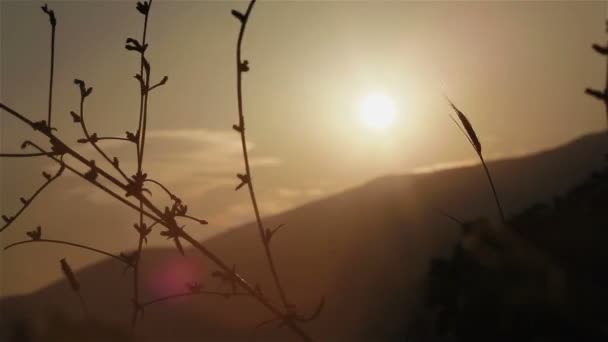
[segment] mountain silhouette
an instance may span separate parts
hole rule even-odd
[[[465,220],[486,216],[496,221],[498,214],[487,182],[480,164],[419,174],[386,176],[346,191],[265,219],[268,228],[286,224],[273,238],[272,247],[279,272],[290,300],[303,313],[313,312],[321,297],[325,296],[325,306],[319,318],[305,326],[315,340],[382,340],[403,335],[413,310],[420,305],[431,258],[448,254],[458,237],[460,227],[441,214],[440,210]],[[255,301],[245,297],[222,298],[202,295],[171,300],[146,307],[136,335],[143,341],[239,340],[245,339],[282,340],[296,339],[289,331],[274,324],[254,329],[257,324],[272,317]],[[608,150],[608,138],[604,132],[582,137],[568,144],[527,156],[488,162],[508,217],[537,203],[553,201],[555,197],[565,193],[605,165],[604,155]],[[78,300],[65,281],[59,281],[31,294],[5,298],[0,303],[0,340],[29,340],[28,334],[35,336],[61,324],[75,333],[78,328],[68,322],[81,320],[82,315]],[[118,335],[127,330],[131,312],[132,278],[130,272],[114,260],[104,260],[76,273],[90,312],[98,322],[98,327],[113,327]],[[216,269],[193,249],[187,249],[184,258],[175,250],[167,248],[146,248],[142,257],[142,296],[145,300],[185,291],[185,282],[198,281],[208,290],[222,289],[221,284],[209,275]],[[245,278],[258,283],[266,295],[277,299],[260,243],[257,228],[253,223],[240,226],[204,242],[208,248],[232,263]]]

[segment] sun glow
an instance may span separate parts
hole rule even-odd
[[[391,98],[383,94],[369,94],[360,104],[360,119],[366,127],[378,130],[383,130],[388,128],[393,122],[395,118],[395,107]]]

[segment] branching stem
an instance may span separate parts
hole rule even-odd
[[[243,107],[242,82],[242,76],[244,72],[242,65],[242,43],[248,20],[256,0],[251,0],[242,20],[237,41],[236,52],[237,86],[238,113],[242,151],[245,167],[246,174],[248,177],[247,185],[255,216],[258,229],[265,253],[268,264],[285,310],[289,310],[289,303],[283,287],[280,280],[274,261],[272,253],[270,249],[269,242],[266,238],[265,231],[261,217],[257,201],[253,183],[253,177],[250,166],[245,130],[245,120]]]

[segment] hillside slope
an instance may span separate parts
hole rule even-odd
[[[278,268],[291,301],[303,312],[312,311],[322,295],[327,299],[321,318],[307,325],[308,331],[319,340],[363,340],[393,336],[395,331],[403,329],[411,308],[418,303],[431,257],[444,254],[457,238],[458,228],[450,221],[437,213],[438,208],[465,219],[491,215],[495,217],[496,210],[482,169],[477,165],[425,174],[387,176],[347,191],[266,219],[267,227],[273,227],[281,223],[288,224],[272,241]],[[604,164],[603,154],[608,150],[608,139],[603,133],[583,137],[569,144],[538,154],[488,163],[507,213],[516,213],[538,201],[549,200],[575,186]],[[271,317],[258,304],[247,298],[201,297],[164,302],[146,309],[144,318],[137,333],[144,341],[189,341],[206,337],[216,340],[251,338],[255,324]],[[200,281],[209,289],[215,289],[220,285],[208,275],[214,270],[213,266],[198,257],[196,251],[188,250],[185,259],[170,249],[147,249],[143,256],[143,298],[153,298],[183,290],[186,281]],[[125,326],[130,316],[131,277],[128,270],[123,276],[123,266],[107,259],[77,273],[93,316],[110,323]],[[7,298],[0,302],[3,329],[6,337],[20,319],[30,318],[30,331],[45,331],[50,316],[81,317],[78,301],[65,283],[59,282],[26,296]],[[274,294],[254,225],[247,224],[207,241],[205,245],[235,265],[245,277],[258,282],[266,293]],[[266,327],[256,332],[260,338],[285,340],[292,337],[286,330]],[[390,307],[391,317],[384,316]]]

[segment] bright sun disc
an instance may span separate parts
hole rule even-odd
[[[381,94],[373,94],[366,97],[361,104],[360,109],[360,118],[367,127],[375,129],[385,129],[391,125],[395,118],[395,109],[393,101],[388,96]]]

